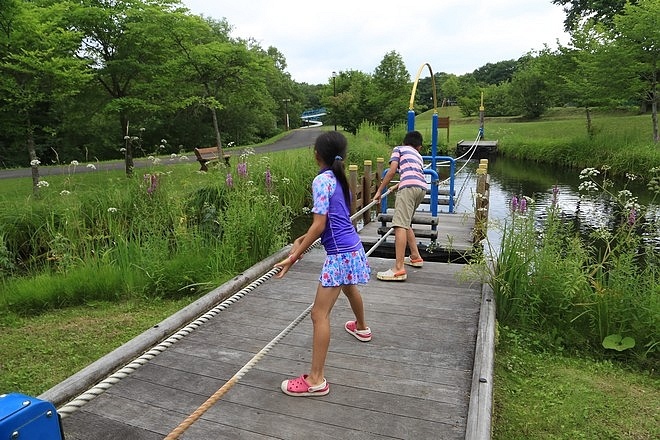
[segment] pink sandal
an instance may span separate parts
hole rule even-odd
[[[329,385],[325,379],[323,381],[320,385],[314,386],[310,386],[306,379],[309,375],[305,374],[293,379],[282,381],[281,388],[284,393],[291,396],[323,396],[329,394]]]

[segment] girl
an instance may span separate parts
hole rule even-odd
[[[292,396],[322,396],[329,394],[329,385],[325,379],[324,366],[330,340],[330,314],[341,290],[346,295],[356,319],[345,324],[345,330],[364,343],[371,340],[371,332],[365,321],[363,302],[357,286],[368,282],[370,274],[370,267],[360,239],[350,219],[350,195],[348,182],[344,171],[343,160],[346,156],[347,140],[340,132],[330,131],[317,136],[314,147],[315,157],[320,169],[312,184],[314,204],[313,209],[313,221],[307,232],[295,240],[288,258],[274,265],[282,269],[276,278],[282,278],[290,268],[316,240],[320,237],[327,255],[320,277],[311,316],[313,324],[313,342],[311,368],[309,373],[293,379],[283,381],[281,387],[283,392]]]

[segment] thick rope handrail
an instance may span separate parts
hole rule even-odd
[[[306,310],[295,319],[290,324],[255,355],[236,373],[220,388],[190,415],[164,438],[164,440],[171,440],[178,439],[184,432],[219,400],[250,370],[281,340],[295,328],[310,312],[314,304],[314,302],[308,306]]]
[[[151,349],[105,379],[87,391],[81,394],[57,410],[63,419],[91,400],[104,392],[112,386],[132,373],[137,369],[211,319],[224,310],[254,290],[266,281],[281,271],[281,268],[274,268],[250,284],[199,317]],[[318,244],[315,242],[310,249]]]
[[[202,315],[172,335],[97,384],[59,408],[58,412],[62,418],[65,418],[93,399],[106,391],[115,384],[126,377],[190,333],[242,298],[282,270],[279,268],[273,268],[256,280]],[[355,220],[379,201],[373,201],[351,216],[351,220]],[[319,245],[321,240],[316,240],[306,252]],[[389,189],[386,194],[393,190]]]
[[[256,354],[220,388],[173,430],[163,440],[176,440],[209,409],[216,403],[249,371],[278,343],[296,327],[310,312],[314,304],[312,303],[279,334],[274,338]],[[381,238],[366,254],[368,257],[395,229],[391,228]],[[350,218],[357,217],[357,213]]]

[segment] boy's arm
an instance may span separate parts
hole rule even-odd
[[[375,194],[373,199],[374,201],[379,200],[383,191],[387,186],[395,175],[397,174],[398,170],[398,161],[391,161],[390,166],[388,170],[382,180]]]

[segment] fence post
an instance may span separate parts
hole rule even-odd
[[[361,208],[369,204],[372,198],[371,195],[373,189],[372,184],[372,160],[364,160],[364,170],[362,178],[362,199]],[[363,213],[362,219],[364,225],[368,224],[371,220],[371,209]]]
[[[484,239],[486,235],[487,229],[489,194],[489,177],[487,173],[488,163],[488,159],[482,159],[476,172],[477,174],[477,182],[475,206],[475,219],[474,242],[477,243]]]
[[[351,194],[352,194],[350,210],[351,215],[355,213],[359,209],[357,205],[358,193],[358,189],[357,184],[358,178],[357,174],[358,166],[351,164],[349,167],[349,186]],[[357,226],[357,220],[354,220],[352,225]]]

